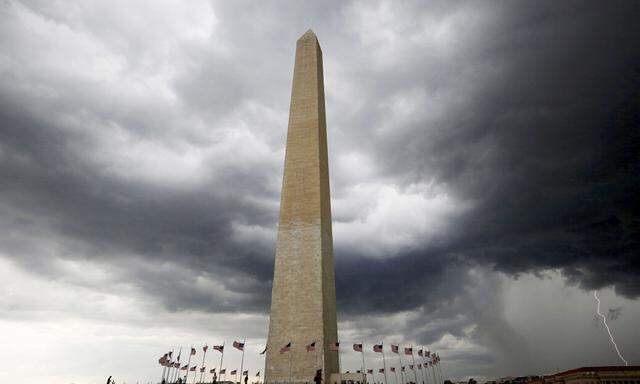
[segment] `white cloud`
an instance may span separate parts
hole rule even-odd
[[[416,184],[403,188],[390,184],[367,183],[353,186],[343,193],[341,198],[334,200],[334,240],[337,248],[358,248],[371,257],[391,257],[403,250],[423,245],[430,245],[447,239],[447,231],[452,220],[472,208],[471,202],[459,201],[440,187],[434,185]]]

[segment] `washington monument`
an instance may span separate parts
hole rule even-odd
[[[332,373],[339,373],[339,361],[338,352],[330,350],[332,343],[338,342],[337,333],[336,305],[327,148],[322,53],[315,34],[310,29],[297,41],[287,138],[275,261],[265,373],[265,383],[291,382],[312,382],[317,369],[323,369],[323,379],[327,381]],[[291,342],[291,352],[280,353],[280,349]],[[307,352],[306,346],[315,342],[315,351]]]

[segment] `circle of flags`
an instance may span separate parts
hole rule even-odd
[[[398,366],[387,366],[384,353],[384,345],[381,343],[372,345],[372,352],[382,354],[384,366],[376,371],[380,374],[385,374],[384,380],[387,384],[387,371],[396,375],[396,383],[400,383],[397,368],[399,366],[402,377],[401,383],[404,384],[412,381],[410,376],[405,381],[404,375],[409,376],[411,370],[415,383],[419,383],[417,373],[420,373],[423,384],[442,384],[444,380],[440,364],[440,357],[437,353],[422,349],[417,349],[417,356],[421,359],[416,363],[413,345],[402,348],[403,354],[400,354],[400,345],[390,344],[389,352],[398,356]],[[203,353],[201,365],[191,365],[192,357],[197,355],[196,348],[190,347],[187,364],[181,365],[180,361],[182,353],[181,349],[175,357],[172,351],[166,353],[158,359],[158,363],[163,366],[162,381],[169,383],[176,382],[182,376],[179,372],[184,372],[183,383],[187,383],[191,372],[193,372],[193,383],[196,382],[198,370],[200,374],[199,383],[209,382],[205,379],[207,372],[215,377],[226,375],[227,369],[222,367],[225,350],[224,342],[222,345],[213,345],[212,349],[220,353],[220,359],[218,369],[214,368],[207,370],[205,364],[205,357],[209,347],[206,343],[202,348]],[[238,372],[244,377],[248,378],[250,371],[243,369],[245,349],[245,342],[235,341],[234,339],[232,346],[242,353],[242,361],[240,369],[234,369],[228,374],[237,376]],[[365,374],[374,375],[375,369],[365,369],[365,352],[364,343],[353,343],[352,348],[355,352],[362,353],[362,370],[358,370],[357,373],[367,372]],[[316,340],[304,346],[304,350],[296,353],[302,353],[315,352],[317,347]],[[288,342],[279,349],[279,354],[292,353],[293,342]],[[340,354],[341,350],[340,342],[329,343],[329,350]],[[406,366],[402,364],[402,355],[409,356],[411,360]],[[267,350],[266,346],[259,355],[264,355]],[[260,377],[259,369],[254,377]]]

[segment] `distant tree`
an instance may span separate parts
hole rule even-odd
[[[477,384],[477,381],[473,378],[471,378],[469,379],[467,384]]]
[[[448,380],[445,380],[443,384],[454,384],[454,383],[447,379]]]

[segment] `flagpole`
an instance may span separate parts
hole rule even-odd
[[[188,380],[188,376],[190,371],[190,362],[192,354],[191,352],[193,348],[191,345],[191,349],[189,351],[189,356],[188,360],[186,373],[185,378],[185,382],[186,384]]]
[[[162,374],[161,381],[165,379],[165,375],[166,369],[167,368],[164,362],[163,363],[163,369]]]
[[[315,360],[315,364],[316,372],[318,369],[318,346],[314,344]]]
[[[242,381],[243,373],[243,367],[244,357],[246,345],[246,338],[244,339],[243,340],[242,357],[241,362],[240,377],[240,381]]]
[[[171,354],[170,352],[171,358],[170,356],[169,363],[170,363],[167,371],[166,380],[169,381],[170,379],[169,380],[171,373],[171,368],[173,367],[173,363],[172,361],[174,349],[176,347],[172,347]]]
[[[422,348],[422,368],[423,382],[424,384],[428,384],[428,378],[426,374],[426,370],[424,365],[425,359],[424,361],[425,349],[423,345]]]
[[[413,351],[413,345],[411,345],[411,355],[414,368],[413,373],[414,371],[414,375],[415,383],[417,384],[417,366],[415,362],[415,357]]]
[[[223,343],[221,356],[220,363],[219,371],[220,373],[222,369],[223,357],[224,357],[225,345],[226,342],[224,340]],[[226,371],[225,374],[226,376]]]
[[[404,373],[402,364],[402,360],[400,350],[399,351],[400,346],[398,343],[398,353],[400,368],[401,383],[404,384]]]
[[[293,345],[292,343],[291,350],[288,351],[289,355],[289,383],[292,384],[292,375],[291,358],[292,353]]]
[[[382,341],[381,343],[382,347],[383,365],[384,370],[385,384],[388,384],[387,375],[386,363],[384,353],[384,345]]]
[[[335,342],[338,344],[337,347],[338,358],[339,362],[339,367],[340,379],[342,382],[342,375],[341,377],[342,371],[341,358],[341,354],[339,341]]]
[[[204,368],[204,364],[207,350],[208,348],[206,344],[205,343],[205,347],[203,347],[203,357],[202,361],[201,374],[200,382],[202,383],[203,382],[203,378],[204,370],[203,372],[202,368]]]
[[[437,382],[436,378],[435,367],[433,363],[432,364],[433,359],[430,363],[430,366],[432,369],[434,384],[438,383]]]
[[[179,349],[179,353],[177,359],[178,366],[176,370],[176,372],[173,378],[174,383],[177,380],[179,373],[181,367],[180,366],[181,346]]]
[[[362,359],[362,371],[366,378],[365,355],[364,357],[365,345],[364,339],[363,339],[361,347]]]

